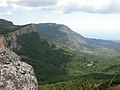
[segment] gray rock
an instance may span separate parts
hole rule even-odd
[[[38,85],[37,80],[34,74],[34,68],[33,70],[32,66],[28,65],[27,63],[23,62],[20,61],[21,58],[13,52],[8,50],[9,49],[1,48],[0,49],[0,90],[38,90]]]

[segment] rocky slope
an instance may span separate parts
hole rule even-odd
[[[23,26],[18,29],[19,30],[14,30],[14,32],[10,32],[6,34],[0,34],[0,90],[38,90],[38,83],[34,73],[34,70],[32,66],[27,64],[27,63],[21,61],[21,58],[13,52],[6,48],[7,47],[11,49],[19,47],[19,45],[17,43],[17,37],[24,34],[33,32],[34,30],[35,32],[34,25],[30,24],[32,25],[27,25],[23,27]],[[13,23],[9,21],[1,19],[0,20],[0,25],[2,26],[6,26],[4,27],[5,28],[1,27],[0,32],[6,30],[7,33],[7,28],[8,28],[10,24],[11,30],[14,26]]]
[[[37,89],[38,87],[37,80],[34,74],[34,68],[33,70],[32,66],[28,65],[27,63],[23,62],[20,61],[20,57],[13,52],[8,50],[9,49],[1,48],[0,49],[0,90],[39,90]]]
[[[25,34],[29,33],[34,32],[36,31],[33,24],[29,25],[28,25],[21,28],[15,31],[5,35],[3,35],[3,40],[5,47],[8,47],[12,49],[15,48],[16,48],[20,46],[17,44],[17,37],[22,35]]]

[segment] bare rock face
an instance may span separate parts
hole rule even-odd
[[[8,50],[9,49],[1,48],[0,49],[0,90],[38,90],[38,85],[37,80],[34,74],[34,68],[33,70],[32,66],[28,65],[27,63],[23,62],[20,61],[20,57],[13,52]]]

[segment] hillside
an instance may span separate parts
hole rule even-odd
[[[38,76],[38,79],[41,84],[44,83],[52,83],[60,81],[58,80],[70,79],[72,77],[80,75],[82,72],[84,75],[85,70],[83,69],[87,66],[83,64],[85,64],[90,63],[93,59],[90,57],[88,57],[83,54],[78,55],[77,53],[68,49],[65,49],[54,44],[44,38],[37,33],[35,32],[32,33],[23,35],[19,37],[18,38],[18,42],[21,46],[21,48],[16,50],[15,48],[15,52],[22,56],[24,61],[30,64],[34,67],[36,71],[36,75]],[[80,65],[81,64],[79,67],[73,68],[76,63],[76,66],[78,61]],[[89,68],[86,72],[90,70]],[[78,70],[82,69],[81,70],[81,71]],[[76,72],[73,71],[75,70]]]
[[[21,61],[21,57],[19,56],[11,50],[9,49],[11,48],[7,47],[6,48],[5,42],[7,44],[7,39],[6,42],[5,41],[5,37],[3,36],[8,34],[12,35],[10,34],[14,32],[9,32],[9,30],[7,30],[9,26],[13,26],[14,27],[13,23],[5,20],[1,20],[0,18],[0,25],[2,26],[4,23],[4,26],[7,26],[1,29],[7,33],[5,34],[0,34],[0,90],[32,90],[30,89],[34,90],[38,90],[38,84],[37,79],[35,75],[34,70],[32,66],[26,63]],[[12,38],[11,40],[15,40],[15,36],[14,39]],[[8,38],[10,39],[9,36]]]
[[[3,19],[0,19],[0,24],[5,25],[13,25],[13,22]]]
[[[112,40],[112,41],[120,43],[120,40]]]
[[[89,90],[94,88],[95,89],[106,90],[108,87],[110,81],[114,76],[116,77],[114,81],[111,85],[117,85],[120,80],[119,79],[120,75],[119,77],[120,71],[119,73],[120,65],[120,56],[119,54],[120,44],[115,42],[102,40],[85,38],[79,34],[76,33],[69,28],[67,26],[53,23],[49,23],[45,24],[32,24],[20,26],[21,27],[14,29],[10,29],[14,31],[6,31],[8,30],[7,25],[2,30],[6,32],[5,34],[3,33],[0,34],[2,38],[0,45],[4,46],[9,48],[15,52],[20,56],[21,56],[22,60],[23,61],[31,65],[32,65],[35,70],[35,74],[38,80],[40,90],[69,90],[78,89]],[[13,25],[11,26],[15,26],[17,25]]]
[[[42,36],[35,32],[32,33],[23,35],[18,38],[18,42],[22,47],[19,49],[15,50],[15,52],[23,58],[22,60],[30,64],[34,67],[38,80],[39,84],[45,85],[46,88],[46,84],[51,84],[49,85],[56,83],[65,81],[64,82],[71,80],[73,80],[78,77],[82,79],[82,80],[86,79],[91,75],[88,75],[92,73],[91,77],[94,79],[99,81],[99,79],[104,81],[103,77],[106,77],[106,81],[111,79],[113,76],[118,74],[119,73],[119,69],[120,59],[118,58],[111,60],[100,61],[96,58],[91,56],[87,56],[84,54],[78,54],[75,52],[68,49],[56,46],[56,45],[42,37]],[[111,67],[116,65],[116,67],[112,68]],[[99,74],[94,74],[94,73],[98,73]],[[104,73],[103,74],[103,75],[100,74]],[[119,78],[118,76],[117,80]],[[89,78],[90,80],[92,79],[90,78]],[[87,74],[87,78],[86,76]],[[79,81],[78,79],[77,81]],[[84,83],[86,83],[85,81]],[[84,87],[86,87],[85,85]],[[41,86],[40,88],[42,88]],[[108,71],[105,71],[106,70]]]
[[[0,34],[3,34],[1,35],[6,34],[7,34],[14,31],[19,29],[20,28],[22,27],[18,25],[14,25],[12,22],[2,19],[0,19]]]
[[[110,58],[115,56],[119,56],[120,54],[120,45],[119,43],[105,40],[98,39],[94,39],[86,38],[77,33],[73,31],[68,27],[64,25],[60,24],[50,23],[43,23],[39,24],[36,24],[36,30],[45,37],[49,40],[53,41],[62,45],[66,45],[64,46],[69,47],[78,51],[89,54],[100,56],[103,58],[104,57],[110,57]],[[106,56],[102,56],[104,55],[100,53],[106,53]]]

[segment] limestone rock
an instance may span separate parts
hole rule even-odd
[[[8,50],[9,49],[1,48],[0,49],[0,90],[38,90],[38,85],[37,80],[34,74],[34,68],[33,70],[32,66],[28,65],[27,63],[23,62],[20,61],[21,58],[13,52]]]

